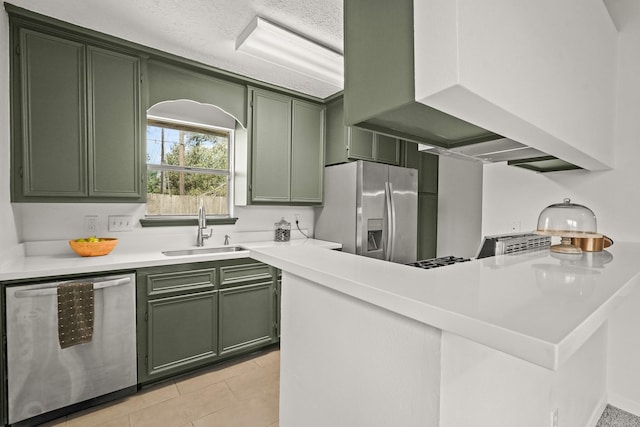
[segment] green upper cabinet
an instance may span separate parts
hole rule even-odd
[[[88,138],[89,172],[89,196],[94,197],[116,197],[139,198],[141,194],[141,151],[140,134],[142,127],[140,121],[140,60],[135,57],[88,46],[88,107],[88,125],[89,133]]]
[[[327,120],[326,165],[336,164],[354,160],[365,160],[396,165],[400,165],[400,148],[402,143],[399,139],[380,133],[344,125],[344,111],[342,98],[338,98],[327,105]]]
[[[325,123],[324,119],[325,109],[322,105],[296,100],[292,100],[292,132],[291,155],[291,202],[318,204],[322,203],[323,189],[324,157],[325,141]]]
[[[324,140],[324,106],[291,98],[287,96],[263,90],[251,89],[250,93],[251,141],[251,172],[250,199],[251,203],[276,204],[318,204],[322,202],[322,195]]]
[[[144,199],[141,165],[141,123],[140,87],[141,63],[138,57],[91,46],[85,43],[24,28],[13,28],[12,43],[15,47],[12,57],[12,131],[12,185],[12,201],[25,202],[70,201],[140,201]]]

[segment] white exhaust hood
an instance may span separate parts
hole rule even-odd
[[[432,146],[429,152],[488,162],[506,161],[516,165],[522,158],[551,162],[555,171],[579,167],[589,170],[603,170],[612,168],[617,76],[617,32],[602,0],[570,0],[559,3],[553,0],[396,0],[344,0],[345,36],[345,124],[364,128]]]

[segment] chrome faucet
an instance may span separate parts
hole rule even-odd
[[[206,220],[206,212],[204,206],[205,205],[201,205],[198,212],[198,226],[196,242],[196,246],[200,247],[204,245],[204,239],[211,238],[213,230],[209,230],[209,234],[207,235],[202,232],[207,229]]]

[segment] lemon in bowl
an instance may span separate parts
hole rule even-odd
[[[112,238],[91,236],[86,238],[80,238],[68,241],[70,246],[78,255],[85,257],[98,256],[106,255],[111,252],[118,242],[118,238]]]

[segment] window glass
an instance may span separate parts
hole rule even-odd
[[[147,122],[147,215],[171,215],[175,216],[196,215],[200,204],[204,203],[208,215],[229,217],[231,179],[229,154],[233,134],[231,130],[222,129],[205,126],[196,126],[152,119]]]

